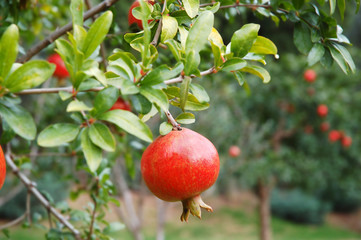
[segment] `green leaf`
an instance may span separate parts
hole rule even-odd
[[[187,76],[185,76],[181,84],[180,91],[180,106],[183,111],[184,111],[184,108],[187,101],[189,90],[189,86],[191,82],[191,77]]]
[[[13,93],[21,91],[25,89],[32,88],[41,84],[49,78],[51,77],[55,69],[55,65],[42,60],[34,60],[25,63],[13,72],[7,79],[4,83],[5,87],[9,89]]]
[[[259,66],[253,65],[248,65],[240,70],[243,72],[247,72],[250,73],[259,77],[263,80],[263,83],[268,83],[270,80],[271,79],[269,74],[268,71],[263,68]]]
[[[2,82],[7,76],[14,62],[15,62],[18,51],[19,32],[18,28],[15,24],[11,24],[5,31],[2,36],[0,42],[0,82]]]
[[[198,13],[199,7],[199,0],[183,0],[182,3],[183,1],[184,8],[190,18],[194,18]]]
[[[72,141],[76,138],[79,132],[80,128],[80,126],[78,125],[66,123],[57,123],[59,124],[54,124],[49,126],[40,132],[40,133],[37,140],[38,145],[44,147],[50,147],[59,146]]]
[[[72,15],[73,25],[73,26],[76,25],[83,26],[83,9],[84,5],[83,4],[83,0],[71,0],[70,9]]]
[[[170,39],[172,39],[176,36],[178,29],[178,23],[176,19],[170,16],[164,15],[162,18],[162,25],[161,38],[161,42],[165,43],[164,42]]]
[[[217,45],[212,42],[211,41],[211,46],[214,59],[214,65],[216,69],[222,65],[223,64],[222,53],[221,48]]]
[[[208,103],[202,103],[193,95],[189,93],[188,94],[187,101],[184,108],[185,110],[196,111],[201,111],[206,109],[210,106],[209,105]],[[176,87],[169,87],[163,91],[168,95],[168,99],[172,99],[171,104],[175,106],[180,107],[180,88]]]
[[[119,77],[108,78],[107,80],[108,84],[120,89],[121,89],[122,96],[123,95],[127,95],[139,93],[139,89],[133,82],[123,78]]]
[[[331,16],[334,12],[336,7],[336,0],[329,0],[330,8],[330,14]]]
[[[135,94],[137,95],[132,95],[131,98],[132,105],[136,111],[140,114],[146,114],[150,112],[152,108],[152,103],[146,98],[140,94]]]
[[[62,101],[64,101],[71,98],[73,95],[72,93],[65,91],[59,91],[59,95]]]
[[[153,140],[152,133],[148,126],[141,121],[137,116],[132,113],[128,111],[122,110],[114,110],[105,113],[100,116],[99,119],[102,120],[110,122],[116,125],[121,128],[125,131],[143,140],[148,142],[152,142]]]
[[[92,142],[93,143],[97,146],[109,152],[114,152],[116,144],[114,136],[112,134],[107,126],[103,124],[99,123],[95,123],[90,126],[89,131],[89,136]]]
[[[173,39],[168,39],[170,40],[165,41],[165,43],[168,47],[168,48],[172,53],[175,58],[176,61],[179,62],[181,58],[181,54],[182,48],[179,42],[178,42]]]
[[[194,83],[193,82],[190,86],[190,90],[191,90],[193,95],[202,103],[206,103],[210,101],[210,99],[206,91],[201,85]]]
[[[140,88],[140,94],[141,94],[145,97],[151,102],[159,106],[162,110],[167,111],[169,106],[168,100],[166,95],[163,91],[159,89],[155,89],[150,87],[145,87],[145,86]]]
[[[194,114],[187,112],[183,113],[180,113],[182,114],[178,115],[176,119],[175,119],[178,123],[183,124],[191,124],[195,122],[195,118]]]
[[[132,59],[131,55],[125,52],[118,52],[109,57],[109,64],[108,71],[110,71],[119,75],[119,76],[123,76],[128,78],[128,80],[133,82],[135,78],[136,73],[135,70],[135,64],[133,60]]]
[[[14,138],[16,134],[6,121],[3,121],[2,124],[2,131],[0,139],[0,143],[2,144],[5,144],[9,142]]]
[[[89,168],[92,172],[95,172],[98,168],[102,160],[102,150],[94,144],[92,142],[90,139],[89,134],[89,129],[85,128],[82,133],[81,136],[81,147],[83,151],[87,164]]]
[[[36,126],[32,117],[29,112],[28,112],[23,108],[17,105],[12,105],[12,107],[8,108],[2,105],[0,105],[0,114],[4,121],[6,121],[8,125],[12,128],[15,133],[24,138],[29,140],[33,140],[35,138],[36,134]]]
[[[356,69],[351,57],[351,66],[350,65],[347,61],[345,57],[341,52],[335,45],[331,45],[330,47],[329,45],[329,49],[333,59],[334,59],[343,71],[346,75],[347,74],[351,71],[352,72]],[[350,67],[352,66],[352,68]],[[345,55],[345,52],[344,53]]]
[[[353,74],[355,72],[356,68],[355,64],[350,54],[346,48],[341,45],[336,43],[332,43],[332,44],[337,51],[341,54],[345,61],[347,65]]]
[[[234,75],[237,81],[240,86],[244,86],[245,82],[246,84],[245,79],[243,75],[240,71],[236,71],[238,72],[233,72]]]
[[[166,135],[170,132],[171,132],[173,128],[172,124],[171,124],[167,122],[162,122],[164,123],[161,123],[159,127],[159,131],[160,135]]]
[[[338,8],[340,13],[341,19],[342,20],[344,19],[345,5],[345,0],[337,0]]]
[[[57,50],[56,48],[56,50],[59,54],[63,60],[66,67],[69,72],[70,76],[72,76],[73,78],[74,73],[74,69],[73,67],[74,61],[73,59],[75,54],[73,48],[69,42],[64,39],[57,39],[55,42]]]
[[[92,108],[88,106],[83,102],[78,100],[74,100],[70,102],[67,107],[66,111],[69,112],[88,111],[92,109]]]
[[[245,24],[242,28],[236,31],[233,35],[231,39],[231,51],[234,55],[236,57],[244,57],[250,50],[255,42],[257,38],[259,29],[260,29],[260,25],[256,24]]]
[[[102,85],[106,87],[107,85],[106,77],[105,76],[104,72],[99,69],[99,64],[97,61],[90,59],[89,59],[85,61],[82,67],[83,72],[90,77],[95,77]]]
[[[92,114],[95,116],[103,113],[111,108],[119,97],[119,91],[117,88],[113,87],[107,87],[100,91],[95,98],[94,103],[94,107],[92,111]]]
[[[257,36],[256,40],[252,46],[250,50],[250,52],[257,54],[269,54],[276,55],[277,53],[277,48],[275,44],[269,39],[261,36]]]
[[[111,11],[107,11],[99,17],[91,26],[86,37],[82,51],[84,53],[84,57],[87,58],[90,56],[103,41],[105,39],[106,35],[108,32],[112,22],[113,15]]]
[[[241,58],[230,58],[232,59],[228,59],[225,63],[223,63],[220,67],[222,71],[231,72],[236,71],[241,69],[247,65],[247,62]]]
[[[213,27],[209,36],[208,35],[208,40],[212,43],[219,47],[221,49],[224,45],[224,43],[222,37],[216,29],[216,28]]]
[[[192,50],[187,55],[185,61],[184,74],[187,76],[189,76],[193,74],[198,75],[196,76],[200,75],[198,68],[198,67],[200,63],[200,57],[199,53]]]
[[[210,11],[203,11],[198,17],[191,28],[190,27],[189,33],[187,37],[185,46],[186,54],[187,55],[192,51],[196,52],[194,53],[199,53],[200,49],[201,51],[205,45],[208,41],[208,37],[211,33],[214,21],[214,16],[212,12]]]
[[[313,45],[311,41],[311,35],[309,29],[301,23],[296,23],[295,25],[293,39],[294,37],[294,43],[296,47],[301,53],[306,54],[309,52]]]
[[[177,63],[173,69],[170,69],[166,64],[159,66],[148,73],[141,82],[142,87],[143,86],[150,86],[159,84],[163,83],[166,80],[170,79],[179,75],[183,69],[183,64],[181,63]]]
[[[320,61],[324,54],[325,53],[325,49],[322,44],[318,43],[316,43],[312,48],[308,55],[307,59],[309,67],[310,66],[312,66],[319,61]]]

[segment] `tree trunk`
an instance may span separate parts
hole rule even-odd
[[[261,180],[259,180],[258,185],[258,194],[260,202],[259,208],[260,222],[260,239],[263,240],[271,240],[272,238],[271,223],[270,202],[270,193],[271,187],[267,185]]]

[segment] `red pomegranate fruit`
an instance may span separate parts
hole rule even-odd
[[[341,139],[342,135],[340,131],[336,130],[333,130],[329,132],[329,141],[331,142],[335,142]]]
[[[233,145],[229,148],[229,152],[228,152],[231,157],[237,157],[241,154],[241,150],[238,146],[234,145]]]
[[[317,109],[317,112],[320,117],[324,117],[327,116],[328,112],[328,107],[324,104],[320,104]]]
[[[305,71],[303,76],[305,80],[306,81],[310,83],[313,83],[316,79],[317,75],[315,71],[311,69],[309,69]]]
[[[51,55],[50,55],[47,60],[49,60],[47,61],[56,65],[56,68],[53,74],[53,76],[60,78],[64,78],[69,77],[69,73],[66,68],[64,61],[62,59],[59,54],[55,53]]]
[[[351,146],[352,142],[352,138],[348,136],[343,136],[341,142],[343,146],[344,147],[346,148]]]
[[[138,29],[143,29],[142,20],[135,18],[132,12],[133,9],[140,6],[139,0],[135,0],[137,1],[134,1],[129,10],[128,15],[128,20],[129,26],[130,26],[135,23],[140,28]],[[154,0],[148,0],[147,2],[152,5],[154,5],[155,4]],[[148,23],[152,22],[152,20],[148,20]]]
[[[1,146],[0,147],[0,189],[1,189],[5,181],[6,175],[6,163],[5,159]]]
[[[144,152],[141,161],[141,173],[146,184],[152,193],[159,198],[163,200],[172,202],[181,201],[183,205],[183,212],[180,218],[183,221],[188,221],[189,213],[201,219],[201,207],[209,211],[213,211],[211,207],[205,204],[201,198],[200,194],[214,184],[218,177],[220,165],[218,152],[212,143],[205,137],[187,128],[183,128],[180,130],[174,130],[164,136],[160,136],[152,143],[147,148]]]
[[[119,97],[112,107],[111,107],[109,111],[119,109],[124,110],[131,111],[131,107],[129,103],[130,102],[125,101],[123,98]]]
[[[320,130],[323,132],[325,132],[329,130],[330,126],[331,125],[327,122],[322,122],[320,126]]]

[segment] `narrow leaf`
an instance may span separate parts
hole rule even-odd
[[[18,27],[14,24],[11,24],[5,31],[2,36],[0,42],[0,82],[2,82],[7,76],[14,62],[15,62],[18,51],[18,47],[19,33]]]
[[[94,103],[94,108],[92,112],[93,115],[98,115],[103,113],[111,108],[119,97],[119,91],[117,88],[113,87],[109,87],[100,91],[95,98]]]
[[[270,76],[268,72],[268,71],[263,68],[259,66],[253,65],[249,65],[241,69],[242,72],[246,72],[250,73],[259,77],[263,80],[263,83],[268,83],[270,80]]]
[[[164,42],[170,39],[172,39],[176,36],[178,29],[178,23],[176,19],[170,16],[165,15],[165,16],[162,17],[162,25],[161,38],[161,42],[165,43]]]
[[[82,51],[83,51],[85,59],[86,58],[88,58],[96,49],[103,41],[107,34],[111,25],[112,21],[113,15],[111,11],[107,11],[99,17],[91,26],[86,37]]]
[[[38,145],[44,147],[50,147],[59,146],[72,141],[75,139],[78,134],[80,129],[79,125],[72,124],[66,123],[57,123],[59,124],[54,124],[49,126],[42,131],[40,133],[37,140]]]
[[[116,144],[114,136],[112,134],[107,126],[103,124],[99,123],[95,123],[90,126],[89,131],[89,136],[92,142],[93,143],[97,146],[109,152],[114,152]]]
[[[293,39],[294,37],[294,43],[296,47],[301,53],[306,54],[309,52],[312,47],[311,36],[309,29],[301,23],[296,23],[295,25]]]
[[[184,8],[190,18],[194,18],[198,13],[199,7],[199,0],[183,0]]]
[[[252,46],[250,50],[250,52],[257,54],[269,54],[276,55],[277,53],[277,48],[275,44],[269,39],[261,36],[257,36],[256,40]]]
[[[166,95],[163,91],[159,89],[155,89],[150,87],[141,87],[140,90],[140,94],[141,94],[145,97],[151,102],[159,106],[162,110],[167,111],[169,106],[168,100]]]
[[[84,153],[85,158],[88,166],[91,171],[94,172],[96,171],[101,163],[102,159],[102,150],[91,142],[89,135],[89,129],[85,128],[82,133],[81,136],[81,147]]]
[[[236,71],[241,69],[247,65],[247,62],[241,58],[232,58],[228,60],[220,66],[221,70],[224,71],[231,72]]]
[[[210,101],[210,99],[206,91],[201,85],[194,83],[193,82],[190,86],[190,90],[191,90],[193,95],[202,103],[206,103]]]
[[[189,90],[189,86],[191,82],[191,77],[187,76],[183,79],[183,80],[181,84],[180,91],[180,106],[183,111],[184,111],[184,108],[187,101]]]
[[[92,108],[88,106],[83,102],[78,100],[74,100],[68,104],[66,111],[69,112],[88,111],[92,109]]]
[[[191,124],[195,122],[195,118],[194,114],[188,112],[184,112],[177,116],[177,118],[175,119],[178,123],[183,124]]]
[[[50,78],[55,70],[55,65],[42,60],[34,60],[25,63],[13,72],[7,79],[4,83],[5,87],[9,89],[13,93],[21,91],[25,89],[29,89],[37,86],[41,84],[49,78]]]
[[[324,54],[325,50],[325,49],[322,44],[316,43],[312,48],[308,55],[307,59],[309,67],[310,66],[312,66],[319,61],[320,61]]]
[[[99,118],[101,120],[107,121],[112,123],[123,129],[125,131],[143,140],[148,142],[152,142],[153,140],[152,133],[148,126],[141,121],[137,116],[132,113],[128,111],[122,110],[114,110],[102,114]]]
[[[334,12],[336,7],[336,0],[329,0],[330,8],[330,14],[331,16]]]
[[[84,8],[83,0],[72,0],[70,6],[70,10],[72,15],[73,25],[73,26],[76,25],[82,26],[83,24],[83,6]]]
[[[161,123],[159,127],[159,131],[160,135],[165,135],[172,131],[173,127],[172,124],[171,124],[167,122],[162,122],[164,123]]]

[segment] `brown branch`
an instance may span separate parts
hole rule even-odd
[[[163,23],[163,18],[161,18],[158,25],[155,35],[151,43],[149,44],[156,45],[158,41],[160,36]],[[164,12],[166,10],[167,2],[168,1],[164,0],[162,12],[162,16]]]
[[[167,117],[169,121],[172,125],[173,126],[173,130],[178,130],[178,131],[182,130],[181,126],[176,121],[169,111],[168,111],[166,112],[165,112]]]
[[[18,218],[10,222],[0,226],[0,231],[4,229],[6,229],[16,225],[23,221],[26,218],[27,214],[25,213]]]
[[[28,50],[26,54],[18,59],[17,62],[22,63],[26,62],[30,59],[35,55],[52,43],[58,38],[65,34],[67,32],[71,30],[72,30],[72,22],[69,22],[69,23],[62,27],[57,30],[48,36],[47,38],[40,42],[36,45]],[[117,2],[119,0],[106,0],[84,13],[84,20],[86,20],[98,13],[111,6]]]
[[[16,93],[16,95],[26,95],[39,94],[58,93],[61,91],[72,93],[73,89],[73,87],[62,87],[60,88],[36,88],[24,90],[20,92]],[[180,76],[175,78],[164,81],[164,83],[168,85],[171,84],[175,83],[182,82],[183,78],[184,77]],[[212,74],[214,70],[214,67],[213,67],[209,69],[201,72],[200,75],[203,76]],[[96,88],[89,89],[85,91],[82,92],[96,92],[100,91],[104,89],[104,87],[98,87]],[[197,77],[196,75],[192,75],[189,77],[193,78]]]
[[[35,183],[34,183],[25,175],[21,172],[14,162],[11,156],[10,144],[9,146],[8,144],[7,150],[5,156],[6,161],[8,166],[16,176],[20,179],[31,194],[36,197],[45,208],[49,210],[49,212],[55,216],[60,222],[70,230],[77,240],[81,240],[80,233],[68,220],[53,207],[51,205],[47,199],[43,196],[35,186]]]

